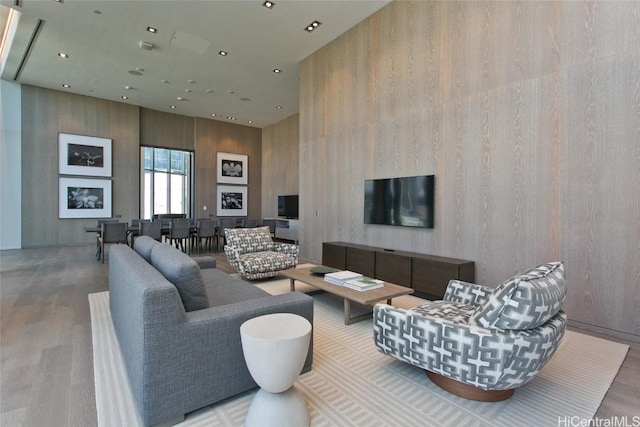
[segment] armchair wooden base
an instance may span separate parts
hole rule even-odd
[[[471,400],[486,402],[496,402],[508,399],[513,395],[515,389],[501,390],[486,390],[467,384],[455,380],[430,371],[425,370],[426,374],[433,383],[444,390],[457,396]]]

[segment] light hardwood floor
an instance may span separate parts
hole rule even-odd
[[[105,265],[95,261],[93,245],[1,251],[0,256],[0,426],[92,426],[97,424],[94,389],[91,334],[88,294],[108,290],[108,251]],[[600,418],[640,416],[640,343],[626,342],[631,348],[622,367],[596,415]],[[227,272],[233,272],[224,255],[216,252],[218,268]]]

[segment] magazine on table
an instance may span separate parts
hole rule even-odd
[[[356,290],[360,291],[364,291],[384,287],[384,281],[376,279],[365,277],[360,278],[348,280],[343,283],[343,286]]]
[[[362,274],[346,270],[347,271],[340,271],[332,273],[325,274],[324,279],[327,282],[341,286],[343,286],[343,283],[349,280],[361,278],[364,276]]]

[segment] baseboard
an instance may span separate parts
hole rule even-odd
[[[629,341],[631,342],[640,343],[640,335],[632,334],[624,332],[606,328],[601,327],[594,325],[573,320],[568,320],[568,326],[574,328],[578,332],[584,331],[585,332],[590,332],[596,334],[603,335],[603,338],[609,338]]]

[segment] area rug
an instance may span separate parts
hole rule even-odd
[[[314,294],[314,358],[312,371],[301,375],[294,385],[295,390],[304,400],[313,426],[557,426],[562,417],[587,420],[593,417],[625,358],[629,346],[577,333],[568,330],[558,351],[536,379],[516,391],[511,399],[496,403],[482,403],[459,398],[436,387],[421,370],[379,353],[373,345],[371,319],[348,326],[343,324],[342,302],[330,294]],[[140,426],[110,315],[108,291],[89,295],[91,315],[98,426]],[[187,415],[181,426],[242,426],[257,390],[254,390]],[[289,281],[281,279],[257,285],[273,293],[288,291]],[[393,301],[402,305],[414,305],[420,300],[413,297],[403,297]]]

